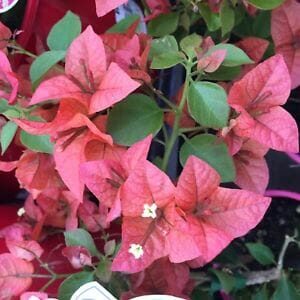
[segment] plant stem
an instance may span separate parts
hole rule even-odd
[[[300,201],[300,193],[298,193],[286,190],[267,190],[264,195],[270,197],[280,197],[289,198],[295,200]]]
[[[177,106],[170,101],[167,97],[165,97],[161,91],[156,89],[157,88],[155,88],[150,84],[148,84],[149,90],[150,88],[152,92],[166,104],[171,108],[171,109],[176,111],[177,110]]]
[[[166,149],[162,164],[162,171],[166,171],[168,166],[169,160],[175,143],[179,135],[180,127],[180,122],[182,115],[183,110],[186,102],[188,90],[189,89],[190,73],[191,75],[192,64],[190,60],[187,64],[186,69],[186,75],[182,97],[178,107],[177,108],[175,112],[175,118],[172,133],[166,145]]]
[[[284,258],[288,247],[290,243],[294,242],[298,242],[292,237],[287,235],[286,234],[284,243],[280,252],[277,264],[277,269],[280,273],[282,271],[283,267]]]

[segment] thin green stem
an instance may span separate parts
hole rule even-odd
[[[11,49],[15,50],[14,54],[21,54],[26,55],[32,58],[36,58],[38,56],[26,50],[17,44],[15,43],[10,43],[9,42],[8,47]]]
[[[185,133],[204,130],[207,128],[200,126],[196,126],[198,127],[185,128],[181,128],[180,131],[181,133]]]
[[[178,107],[177,108],[175,112],[175,118],[172,133],[166,145],[166,149],[162,164],[162,170],[166,172],[168,165],[169,161],[172,151],[173,148],[179,135],[180,127],[180,122],[185,104],[186,103],[187,95],[189,87],[190,77],[192,67],[192,63],[190,62],[189,61],[186,67],[186,75],[182,97]]]
[[[177,110],[177,106],[170,101],[167,97],[165,97],[161,91],[156,89],[157,88],[155,88],[150,84],[147,85],[155,95],[171,108],[171,109],[176,111]]]
[[[283,264],[285,255],[288,247],[290,243],[294,242],[297,243],[297,242],[294,237],[292,237],[287,235],[286,234],[284,243],[280,252],[277,264],[277,270],[281,272],[283,268]]]

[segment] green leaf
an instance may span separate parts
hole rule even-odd
[[[203,3],[202,3],[200,4],[199,5],[199,10],[206,24],[207,24],[208,30],[212,32],[217,30],[221,27],[221,23],[219,15],[217,13],[213,13],[207,4]]]
[[[22,144],[28,148],[34,151],[39,152],[51,154],[53,153],[53,145],[50,140],[50,137],[47,135],[32,135],[22,130],[20,136]]]
[[[216,129],[225,127],[227,125],[229,116],[230,108],[227,102],[227,95],[225,91],[222,87],[217,84],[209,82],[201,81],[203,82],[196,82],[192,83],[189,89],[188,100],[188,104],[189,112],[196,122],[203,126],[212,128]]]
[[[11,108],[11,106],[9,105],[7,100],[5,99],[0,99],[0,112],[1,114],[5,112],[7,110]]]
[[[285,274],[283,274],[272,297],[271,299],[274,300],[300,300],[300,295],[297,291],[296,288],[293,283],[289,280]]]
[[[262,38],[269,38],[271,34],[270,31],[271,33],[270,27],[271,29],[271,11],[260,11],[258,15],[255,18],[253,22],[252,27],[253,36],[259,37]]]
[[[76,15],[69,11],[68,11],[63,18],[54,25],[51,30],[47,38],[47,43],[51,51],[52,50],[67,50],[70,45],[75,38],[81,33],[81,23],[80,18]]]
[[[239,75],[241,71],[241,67],[239,66],[231,67],[221,66],[214,72],[205,74],[204,78],[209,80],[222,81],[230,81],[234,79]]]
[[[129,146],[151,134],[156,134],[161,129],[163,122],[163,112],[152,99],[142,94],[132,94],[124,100],[113,107],[109,115],[108,122],[108,131],[112,136],[115,142],[119,144]]]
[[[176,40],[174,36],[170,35],[168,35],[161,38],[153,39],[151,46],[150,54],[149,55],[150,59],[151,59],[155,56],[160,55],[165,53],[176,52],[174,53],[178,52],[178,45]]]
[[[97,268],[95,275],[96,275],[99,280],[105,283],[108,283],[110,280],[112,276],[111,265],[112,264],[111,261],[107,260],[101,260],[98,265]]]
[[[179,19],[179,14],[177,13],[169,13],[167,14],[161,14],[157,17],[149,22],[148,25],[148,34],[155,37],[162,37],[171,34],[177,30]]]
[[[252,294],[251,300],[270,300],[269,295],[266,285],[264,285],[258,292],[253,295]]]
[[[186,53],[188,57],[192,58],[196,57],[196,53],[195,49],[200,47],[202,41],[202,37],[199,35],[194,33],[192,34],[187,36],[180,41],[180,44],[181,50],[185,52]]]
[[[73,274],[63,281],[59,288],[58,294],[58,298],[61,300],[70,300],[72,296],[81,286],[94,280],[94,276],[92,272],[83,271],[83,272]]]
[[[97,249],[93,239],[90,233],[83,229],[79,228],[79,229],[64,232],[65,241],[67,246],[82,246],[88,249],[93,256],[97,256],[99,255],[99,251]]]
[[[164,53],[154,57],[151,64],[151,68],[154,69],[164,69],[172,67],[182,62],[184,59],[181,54],[180,52],[167,52],[169,53]]]
[[[230,293],[235,287],[235,278],[232,276],[222,271],[217,270],[213,269],[209,270],[217,277],[221,285],[223,290],[228,293]]]
[[[110,33],[125,33],[130,26],[134,24],[134,23],[140,19],[140,16],[135,14],[133,14],[123,19],[114,25],[109,29],[105,32]]]
[[[250,253],[260,264],[265,265],[269,265],[275,263],[274,255],[269,247],[260,243],[246,243],[245,245]]]
[[[13,140],[18,128],[18,125],[12,121],[8,121],[2,128],[1,133],[1,154],[3,155],[6,151],[9,146]]]
[[[230,33],[233,28],[235,24],[235,13],[233,8],[231,5],[229,0],[224,0],[221,5],[220,13],[221,27],[222,34],[223,38],[227,33]]]
[[[33,84],[37,82],[44,75],[55,65],[60,61],[64,59],[66,52],[67,51],[61,50],[57,50],[59,51],[52,50],[54,51],[49,51],[45,52],[36,58],[32,64],[30,68],[30,75],[31,81]]]
[[[249,3],[256,7],[260,9],[267,10],[271,10],[281,5],[284,1],[285,0],[248,0]]]
[[[224,66],[230,67],[239,66],[245,64],[250,64],[254,62],[247,56],[247,55],[243,50],[231,44],[218,44],[209,49],[208,54],[208,55],[213,52],[220,49],[225,49],[227,52],[225,59],[222,64]]]
[[[189,140],[186,140],[180,150],[180,161],[183,166],[190,155],[194,155],[205,161],[213,167],[220,175],[222,179],[222,182],[230,182],[234,181],[235,177],[235,169],[232,157],[229,154],[228,149],[225,143],[221,142],[215,135],[207,134],[202,134],[197,136],[196,136]]]

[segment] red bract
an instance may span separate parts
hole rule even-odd
[[[6,55],[3,51],[0,50],[0,88],[1,86],[0,93],[0,97],[7,99],[9,103],[14,103],[16,99],[18,91],[19,85],[18,79],[11,69],[10,63]]]
[[[232,108],[234,108],[238,114],[235,125],[233,128],[234,134],[240,137],[249,138],[254,140],[265,146],[279,151],[298,152],[298,130],[296,122],[289,113],[279,106],[287,101],[290,91],[290,78],[287,68],[281,55],[275,55],[259,65],[248,73],[239,81],[234,84],[229,93],[228,101]]]
[[[300,24],[299,20],[300,8],[298,1],[294,0],[286,0],[283,5],[276,9],[272,11],[271,28],[272,37],[274,41],[275,45],[275,49],[276,53],[282,54],[288,67],[291,76],[292,84],[292,88],[295,88],[300,85]]]
[[[199,257],[190,264],[194,267],[201,266],[210,261],[217,255],[235,238],[245,234],[259,223],[267,209],[270,203],[271,199],[247,191],[219,188],[220,178],[216,171],[204,162],[193,156],[191,156],[186,163],[185,167],[179,179],[175,197],[177,208],[180,218],[177,218],[173,228],[170,232],[169,240],[173,251],[170,256],[171,262],[183,262],[197,256]]]
[[[40,257],[44,251],[39,244],[31,238],[32,234],[32,230],[27,224],[23,223],[15,223],[1,230],[0,237],[5,238],[6,245],[9,251],[15,256],[28,261],[34,260],[36,257]]]
[[[101,230],[109,227],[109,222],[107,221],[108,209],[106,206],[101,203],[100,202],[98,206],[94,203],[90,201],[85,199],[81,204],[79,207],[78,212],[78,216],[84,224],[88,231],[93,232],[97,232]]]
[[[134,170],[140,162],[146,160],[151,142],[151,136],[150,136],[130,147],[120,158],[116,157],[118,159],[107,159],[96,161],[91,161],[81,165],[81,177],[90,191],[98,198],[100,202],[111,209],[110,213],[108,217],[110,221],[116,218],[120,215],[120,189],[130,173],[130,172]]]
[[[13,296],[18,296],[27,289],[28,289],[32,282],[31,276],[34,271],[33,265],[29,262],[23,260],[14,256],[14,255],[8,253],[0,254],[0,299],[9,299]]]
[[[147,72],[147,62],[151,44],[150,41],[150,37],[144,34],[135,35],[120,47],[116,49],[111,59],[116,62],[128,75],[134,79],[141,80],[150,83],[151,79]]]
[[[94,144],[91,150],[88,146],[93,141],[102,144],[112,145],[112,137],[103,132],[105,127],[106,117],[102,115],[94,115],[89,120],[87,109],[84,104],[73,99],[63,99],[60,103],[59,109],[55,118],[52,122],[46,123],[23,120],[15,120],[23,129],[32,134],[50,134],[51,138],[56,141],[54,152],[54,156],[56,168],[67,187],[80,199],[82,199],[84,185],[79,176],[79,167],[81,163],[86,161],[88,156],[93,156]],[[99,156],[106,151],[106,146],[102,146],[102,152],[97,152]],[[119,151],[117,147],[115,151]],[[99,151],[99,146],[96,150]]]
[[[168,255],[171,262],[178,263],[196,259],[191,265],[200,266],[210,261],[235,238],[245,234],[259,223],[270,203],[270,199],[246,191],[225,189],[218,187],[221,178],[211,167],[192,155],[188,160],[178,182],[176,190],[166,175],[150,163],[146,162],[132,172],[122,189],[122,211],[123,215],[122,236],[122,246],[112,265],[112,270],[134,273],[146,269],[154,260]]]
[[[97,16],[100,17],[105,15],[119,6],[126,3],[129,0],[95,0]]]
[[[79,37],[75,39],[69,48],[66,57],[66,62],[65,69],[66,75],[57,76],[43,82],[38,88],[32,97],[31,104],[36,104],[46,100],[52,99],[71,98],[76,99],[88,107],[89,115],[101,111],[124,99],[127,95],[139,87],[140,84],[133,80],[115,63],[111,63],[107,69],[106,56],[102,40],[93,30],[90,25]]]
[[[255,63],[259,63],[262,59],[269,45],[269,41],[261,38],[253,37],[247,37],[236,43],[237,46],[246,52],[246,53]]]
[[[69,191],[61,191],[57,189],[48,189],[41,194],[34,200],[30,195],[26,200],[25,205],[25,209],[26,215],[36,222],[34,236],[38,238],[44,225],[52,226],[59,228],[65,228],[68,230],[76,229],[78,225],[77,215],[77,211],[80,204],[79,200]]]
[[[76,269],[80,269],[84,267],[85,266],[91,266],[92,264],[92,258],[90,252],[85,247],[79,246],[68,246],[70,247],[65,247],[62,251],[62,255],[66,257],[74,268]]]
[[[122,188],[122,212],[123,216],[122,231],[122,243],[121,248],[113,262],[112,267],[112,271],[122,271],[132,273],[138,272],[143,270],[150,265],[155,260],[168,255],[169,245],[167,238],[170,228],[171,220],[169,215],[172,209],[174,192],[174,187],[168,176],[148,161],[145,161],[136,168],[131,173]]]
[[[6,47],[9,39],[11,38],[12,34],[11,30],[7,27],[1,22],[0,23],[0,50],[4,50]]]
[[[55,187],[59,189],[64,187],[64,185],[55,169],[54,161],[52,156],[47,154],[42,153],[38,153],[27,150],[21,157],[17,165],[16,173],[16,177],[20,184],[20,186],[28,190],[33,196],[35,198],[44,190],[48,188],[55,188]]]
[[[268,184],[269,180],[269,173],[268,166],[264,158],[264,156],[269,149],[253,141],[247,140],[243,145],[239,151],[233,157],[236,170],[236,176],[235,183],[241,188],[261,194],[264,194]]]
[[[165,14],[170,12],[171,8],[170,4],[168,0],[146,0],[146,3],[151,12],[145,19],[146,21],[150,21],[150,20],[155,18],[161,14]]]
[[[189,298],[188,295],[191,291],[194,285],[193,280],[190,280],[189,275],[190,275],[189,268],[187,264],[172,264],[167,258],[163,258],[156,261],[149,267],[144,271],[140,273],[134,274],[130,276],[131,287],[131,291],[123,294],[121,298],[123,300],[127,300],[139,296],[151,294],[171,295],[179,297],[186,299]]]

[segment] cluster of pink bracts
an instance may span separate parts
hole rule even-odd
[[[263,197],[268,181],[268,170],[264,157],[269,148],[287,152],[298,152],[298,130],[295,121],[281,106],[287,101],[291,89],[299,85],[300,44],[298,35],[300,23],[292,21],[300,14],[299,6],[293,7],[295,1],[287,1],[285,5],[275,10],[272,17],[272,33],[278,54],[260,63],[268,45],[267,41],[255,37],[242,40],[238,44],[256,64],[244,68],[242,78],[231,85],[224,85],[229,91],[228,102],[235,113],[228,126],[218,133],[219,138],[225,140],[234,159],[237,175],[235,183],[244,190],[220,188],[220,175],[205,162],[194,156],[189,157],[175,185],[167,175],[147,159],[152,137],[147,137],[128,148],[117,145],[106,131],[106,110],[151,80],[147,64],[151,39],[148,35],[135,33],[135,28],[131,28],[124,34],[105,34],[99,37],[90,26],[72,43],[67,52],[64,68],[54,69],[31,96],[31,86],[27,76],[28,65],[13,71],[7,58],[6,41],[12,34],[3,24],[0,29],[1,42],[0,63],[1,97],[7,99],[10,104],[18,103],[26,109],[32,105],[37,105],[34,112],[36,116],[41,116],[46,122],[39,122],[18,118],[12,119],[18,126],[34,135],[49,135],[55,144],[53,155],[26,150],[17,162],[1,162],[0,166],[3,171],[14,171],[21,187],[26,189],[30,194],[25,203],[19,222],[1,230],[0,234],[5,240],[10,253],[0,254],[0,300],[7,295],[19,295],[30,287],[34,270],[32,261],[44,253],[38,241],[45,236],[45,228],[52,227],[70,230],[78,228],[79,221],[91,232],[107,229],[114,220],[121,218],[122,224],[121,247],[112,263],[111,270],[132,274],[133,288],[123,298],[151,291],[147,278],[158,273],[157,282],[152,282],[153,288],[185,298],[194,286],[189,277],[189,268],[197,268],[212,260],[235,238],[245,234],[260,222],[270,203],[270,198]],[[83,247],[67,247],[62,250],[74,268],[92,265],[92,254]],[[103,15],[126,1],[96,0],[98,16]],[[148,1],[153,14],[149,19],[167,11],[169,7],[165,1]],[[220,65],[225,56],[219,53],[201,62],[202,66]],[[88,189],[99,201],[98,205],[88,199]],[[59,99],[59,103],[43,104],[50,99]],[[22,299],[28,299],[31,294],[25,293]],[[17,274],[28,274],[28,277],[18,277]],[[35,294],[43,297],[47,294]]]

